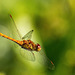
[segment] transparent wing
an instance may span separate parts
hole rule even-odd
[[[19,40],[22,40],[21,34],[20,33],[14,20],[11,14],[9,15],[12,21],[11,22],[11,26],[10,24],[11,28],[10,26],[10,32],[11,30],[14,37],[15,38]]]
[[[30,40],[32,36],[33,30],[30,31],[25,35],[21,38],[23,39],[28,40]]]
[[[31,51],[26,50],[21,48],[20,51],[21,56],[25,59],[27,60],[34,61],[35,61],[35,56],[33,52]]]
[[[17,40],[22,40],[21,34],[20,33],[14,20],[12,16],[10,15],[9,14],[10,19],[10,23],[8,29],[9,27],[9,32],[11,33],[10,36],[11,37]],[[17,44],[13,42],[13,46],[17,48],[19,46]]]
[[[45,54],[42,50],[41,51],[36,53],[36,56],[40,56],[41,57],[37,57],[38,62],[46,67],[50,70],[54,70],[55,69],[55,65],[53,63]]]

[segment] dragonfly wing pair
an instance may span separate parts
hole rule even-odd
[[[41,55],[36,55],[38,56],[42,55],[41,56],[40,59],[41,57],[40,62],[38,58],[38,61],[42,64],[46,63],[46,66],[48,66],[48,68],[53,70],[55,67],[52,61],[47,58],[45,54],[41,52],[43,50],[39,51],[40,47],[38,43],[37,45],[37,49],[39,50],[36,50],[40,52],[36,52],[35,50],[36,54],[41,53],[39,54]],[[35,55],[34,54],[32,51],[26,50],[22,48],[20,49],[20,53],[25,59],[33,61],[35,60],[35,56],[37,56]],[[10,16],[10,17],[12,20],[18,33],[19,37],[23,40],[30,40],[32,36],[33,30],[30,31],[25,35],[21,38],[21,36],[14,21],[11,15]],[[41,58],[42,56],[43,58],[44,59]],[[6,36],[6,38],[7,38],[7,37]],[[33,43],[33,45],[34,45],[34,44]]]
[[[35,59],[35,56],[33,52],[31,51],[26,50],[21,48],[20,52],[21,56],[22,56],[26,59],[32,61],[36,60]],[[33,30],[30,31],[25,35],[22,37],[22,40],[30,40],[32,36]]]

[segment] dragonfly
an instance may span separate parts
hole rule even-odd
[[[14,21],[13,17],[10,15],[10,17],[12,20],[15,26],[20,38],[22,39],[22,41],[14,39],[0,32],[0,36],[1,36],[10,40],[14,42],[19,45],[22,49],[25,49],[23,51],[27,50],[28,51],[32,53],[33,57],[35,57],[34,52],[33,54],[34,50],[36,52],[41,52],[41,48],[40,44],[37,43],[36,45],[31,39],[32,34],[34,30],[32,30],[30,31],[21,38],[20,34]],[[47,60],[46,63],[49,64],[49,69],[54,70],[55,67],[53,62],[50,60],[48,60],[50,59],[46,57]],[[27,39],[27,40],[24,39],[28,38]],[[44,56],[46,56],[45,53]],[[41,55],[42,55],[42,54],[41,53]],[[45,59],[44,60],[45,62]]]

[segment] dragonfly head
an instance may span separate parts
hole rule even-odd
[[[38,43],[36,46],[36,51],[40,51],[41,49],[41,47]]]

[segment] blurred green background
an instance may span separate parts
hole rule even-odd
[[[13,26],[12,28],[13,25],[12,21],[9,16],[10,13],[13,17],[16,23],[17,27],[19,30],[22,36],[26,34],[29,31],[33,29],[34,31],[33,36],[32,34],[32,39],[35,43],[39,43],[42,47],[42,51],[43,49],[48,58],[54,62],[55,66],[55,70],[49,70],[44,67],[46,66],[42,66],[37,62],[23,60],[21,56],[20,58],[19,49],[14,46],[14,43],[9,40],[5,39],[2,37],[0,37],[0,75],[75,75],[75,0],[0,0],[0,32],[4,33],[5,34],[13,37],[12,33],[18,37],[16,34],[18,33],[16,31]],[[19,39],[20,38],[16,39],[19,40]]]

